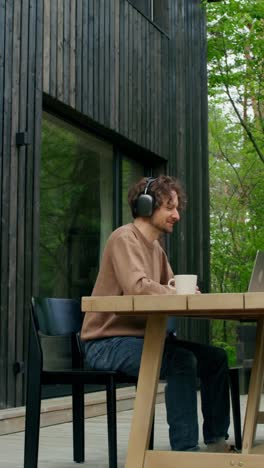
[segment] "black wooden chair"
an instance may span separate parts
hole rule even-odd
[[[109,468],[117,468],[117,439],[116,416],[116,384],[137,384],[137,378],[128,376],[115,371],[95,371],[83,367],[82,354],[78,334],[81,328],[83,317],[79,302],[72,299],[42,298],[33,298],[32,301],[27,376],[26,418],[25,427],[24,468],[37,468],[38,464],[39,435],[40,425],[41,391],[43,386],[57,384],[71,384],[72,390],[73,436],[73,458],[75,462],[80,463],[84,462],[85,445],[84,438],[84,385],[103,385],[106,389],[109,463]],[[153,424],[149,448],[153,448],[153,438],[154,426]]]

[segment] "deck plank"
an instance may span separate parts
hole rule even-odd
[[[73,468],[77,466],[72,460],[72,436],[71,423],[63,424],[41,428],[40,437],[39,468]],[[104,468],[108,468],[108,452],[107,443],[106,420],[105,415],[86,419],[86,460],[82,467]],[[23,468],[23,452],[24,432],[0,436],[0,468]],[[124,468],[132,411],[120,411],[117,416],[118,422],[118,452],[119,468]],[[168,450],[169,448],[166,418],[164,403],[156,405],[155,434],[155,448],[158,450]],[[264,439],[264,426],[259,426],[257,432],[257,445],[263,443]],[[244,416],[246,401],[246,394],[241,397],[241,404],[242,420]],[[233,443],[233,427],[231,421],[230,430],[230,442]],[[200,409],[199,410],[199,420],[202,420]],[[262,406],[264,406],[264,394],[262,397]]]

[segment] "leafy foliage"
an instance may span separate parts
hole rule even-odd
[[[219,2],[206,4],[208,24],[208,69],[210,180],[211,254],[211,292],[233,292],[246,291],[256,251],[264,248],[264,124],[263,118],[264,112],[264,2],[256,0],[223,0]],[[225,347],[234,346],[236,339],[234,331],[235,324],[230,326],[225,323],[216,321],[213,326],[213,340]]]
[[[256,0],[224,0],[220,2],[207,4],[208,26],[208,50],[209,94],[210,98],[209,115],[210,178],[211,192],[212,290],[225,292],[246,290],[251,269],[256,250],[263,247],[264,233],[264,216],[262,208],[264,200],[263,176],[264,172],[264,134],[263,112],[264,106],[264,59],[263,55],[264,17],[264,3]]]
[[[207,8],[208,20],[208,54],[209,76],[209,94],[215,101],[230,107],[230,111],[242,128],[245,142],[249,142],[257,156],[264,163],[263,139],[264,133],[263,113],[264,109],[264,61],[263,53],[264,45],[264,2],[256,0],[224,0],[219,3],[210,3]]]

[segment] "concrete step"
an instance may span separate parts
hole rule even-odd
[[[72,401],[70,396],[65,397],[42,400],[41,405],[41,418],[40,425],[43,427],[70,422],[72,419]],[[18,407],[16,408],[12,408],[0,410],[0,435],[10,434],[12,433],[24,431],[25,423],[25,407]],[[85,395],[85,417],[90,418],[107,414],[106,413],[106,394],[105,390],[100,392],[90,393]],[[133,387],[117,388],[117,412],[131,410],[134,406],[135,394],[135,390]],[[160,403],[164,402],[164,383],[159,383],[156,402]]]

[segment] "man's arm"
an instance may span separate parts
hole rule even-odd
[[[173,290],[166,285],[154,280],[148,275],[146,271],[148,267],[146,256],[144,258],[144,253],[140,244],[136,238],[131,237],[124,238],[122,237],[113,242],[111,249],[111,256],[112,264],[117,280],[120,285],[124,295],[173,294]],[[153,258],[152,268],[159,268],[160,278],[162,278],[167,282],[169,278],[174,276],[168,263],[166,265],[166,255],[159,252],[158,258]],[[168,277],[166,281],[166,276]]]

